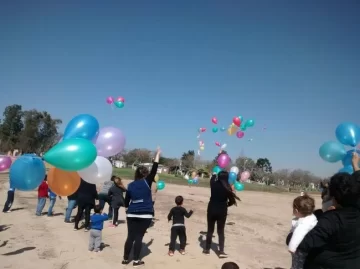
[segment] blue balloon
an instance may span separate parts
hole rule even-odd
[[[215,166],[212,170],[213,174],[217,174],[221,171],[223,170],[218,166]]]
[[[351,146],[354,147],[360,142],[360,127],[357,125],[349,122],[345,122],[337,126],[335,133],[338,140],[340,142],[345,145]]]
[[[344,158],[342,159],[342,163],[344,167],[348,166],[352,166],[352,159],[353,153],[355,150],[348,150]],[[360,155],[360,150],[356,150],[357,153],[358,154]],[[360,166],[360,163],[359,164]]]
[[[28,191],[36,189],[40,185],[44,179],[46,174],[46,169],[44,164],[41,158],[31,155],[24,155],[17,158],[10,168],[9,175],[10,181],[10,185],[16,189],[23,191]]]
[[[346,151],[344,146],[338,142],[330,141],[325,143],[320,147],[319,152],[320,157],[325,161],[332,163],[334,163],[343,159],[346,155]]]
[[[229,179],[228,177],[229,184],[232,184],[230,185],[234,184],[237,178],[237,174],[233,172],[230,172],[229,175]]]
[[[347,174],[352,174],[354,171],[352,166],[346,166],[342,168],[338,171],[340,172],[349,173]]]
[[[66,127],[65,132],[64,130],[63,140],[73,138],[81,138],[89,140],[95,142],[99,133],[99,123],[96,118],[91,115],[87,114],[80,114],[72,119],[68,124]]]

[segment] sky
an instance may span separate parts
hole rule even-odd
[[[215,142],[226,143],[228,152],[233,159],[242,154],[252,158],[268,157],[274,170],[283,168],[308,170],[320,176],[329,176],[340,168],[341,164],[325,163],[318,155],[319,146],[324,142],[335,139],[335,128],[341,122],[350,121],[360,124],[358,101],[360,97],[360,5],[358,1],[308,1],[247,1],[233,0],[215,1],[211,0],[157,1],[14,1],[0,1],[0,111],[10,104],[20,104],[26,109],[44,110],[63,120],[61,131],[74,116],[84,113],[95,115],[102,127],[111,126],[118,127],[125,133],[127,140],[126,148],[155,148],[160,145],[166,157],[180,157],[183,151],[198,149],[197,130],[201,127],[207,128],[201,139],[206,143],[201,158],[211,160],[218,152]],[[218,127],[227,127],[238,114],[255,121],[255,127],[247,130],[242,140],[224,133],[211,134],[211,117],[218,117]],[[125,97],[125,108],[113,110],[105,101],[107,96]]]

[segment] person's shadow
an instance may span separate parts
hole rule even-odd
[[[8,229],[9,229],[12,224],[8,225],[0,225],[0,232],[5,231]]]
[[[148,243],[144,243],[143,241],[140,255],[141,259],[142,259],[152,253],[150,249],[149,248],[152,244],[154,240],[155,239],[151,239]],[[134,255],[130,254],[129,262],[132,262],[133,260],[133,256]],[[133,252],[133,249],[132,250]]]
[[[3,254],[1,255],[5,256],[8,256],[17,255],[25,252],[28,251],[36,249],[36,247],[25,247],[14,251]]]
[[[199,246],[204,250],[206,246],[206,239],[203,239],[203,235],[201,233],[200,236],[198,238]],[[211,247],[210,247],[213,252],[218,256],[219,256],[218,244],[217,244],[213,242],[212,241]]]

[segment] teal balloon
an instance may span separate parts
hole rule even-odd
[[[342,173],[347,173],[351,175],[351,173],[352,175],[354,171],[352,166],[346,166],[342,168],[338,171]]]
[[[215,166],[212,170],[213,174],[217,174],[221,171],[223,170],[218,166]]]
[[[214,133],[218,132],[218,128],[217,127],[213,127],[212,130],[213,134]]]
[[[246,127],[253,127],[255,123],[256,122],[252,119],[250,119],[246,121],[245,124]]]
[[[319,149],[319,154],[321,158],[325,161],[332,163],[334,163],[344,159],[347,153],[344,146],[341,143],[333,141],[331,141],[324,143]]]
[[[117,101],[115,102],[114,103],[117,108],[123,108],[124,107],[124,103],[120,101]]]
[[[239,118],[242,123],[243,121],[243,116],[242,117],[241,115],[237,117]]]
[[[188,184],[193,184],[194,183],[193,179],[189,179],[188,182]]]
[[[157,183],[157,189],[159,190],[163,190],[165,187],[165,182],[161,180],[160,179]]]
[[[234,185],[235,190],[238,191],[243,191],[244,189],[244,184],[240,183],[241,182],[236,181]]]
[[[95,145],[90,141],[85,139],[77,138],[70,139],[64,140],[53,147],[44,155],[44,160],[57,168],[67,171],[77,171],[85,168],[91,165],[95,160],[97,156],[97,151]]]
[[[240,130],[242,131],[246,131],[247,128],[245,123],[244,123],[240,125]]]
[[[220,131],[221,130],[223,132],[227,129],[225,127],[221,127]]]

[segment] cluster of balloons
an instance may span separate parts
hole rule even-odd
[[[125,145],[126,140],[121,130],[114,127],[108,127],[100,128],[99,123],[96,118],[88,114],[82,114],[73,118],[68,124],[65,129],[63,139],[44,154],[43,159],[48,163],[54,166],[48,173],[48,183],[51,190],[58,195],[65,196],[73,194],[79,186],[82,179],[92,184],[102,183],[109,180],[112,174],[112,165],[107,158],[121,152]],[[13,164],[10,168],[10,183],[15,188],[21,190],[32,190],[39,186],[45,175],[45,167],[41,158],[35,155],[22,155]]]
[[[227,131],[229,136],[231,136],[236,133],[236,137],[240,139],[244,137],[246,129],[254,126],[255,122],[253,119],[249,119],[244,122],[242,116],[238,116],[233,118],[233,121],[230,126],[229,126]]]
[[[197,176],[193,178],[190,178],[189,175],[185,175],[184,178],[185,179],[186,179],[189,185],[198,184],[199,182],[199,180]]]
[[[238,167],[234,166],[230,169],[228,181],[230,185],[233,185],[235,190],[238,191],[243,191],[244,189],[244,184],[238,181],[238,177],[239,171]],[[247,180],[250,176],[249,172],[246,171],[241,174],[241,179],[239,180],[243,181]],[[218,174],[221,170],[222,172],[222,168],[218,165],[213,168],[213,174]]]
[[[332,141],[326,142],[320,147],[319,152],[320,157],[324,160],[331,163],[342,161],[343,167],[338,172],[346,172],[350,174],[354,173],[352,165],[352,155],[355,151],[360,155],[360,150],[357,150],[356,147],[360,142],[360,126],[349,122],[345,122],[338,125],[335,131],[335,134],[338,141]],[[346,150],[345,147],[346,145],[354,148],[350,150]]]
[[[12,160],[10,156],[0,155],[0,172],[4,171],[10,168],[11,164],[12,164]]]
[[[119,97],[115,99],[112,97],[110,96],[106,98],[106,103],[110,105],[114,104],[117,108],[122,108],[124,107],[125,99],[123,97]]]

